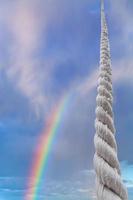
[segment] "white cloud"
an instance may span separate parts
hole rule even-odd
[[[43,48],[45,49],[47,34],[47,26],[51,23],[56,22],[57,12],[56,6],[52,2],[46,1],[44,5],[42,1],[30,1],[32,0],[16,1],[16,0],[11,4],[10,2],[2,3],[1,6],[2,7],[0,15],[0,25],[4,24],[6,27],[9,33],[12,38],[12,43],[7,46],[9,54],[8,62],[9,64],[6,68],[7,74],[8,76],[20,91],[27,97],[30,102],[32,107],[38,115],[45,109],[45,106],[49,100],[48,99],[48,95],[46,87],[47,82],[51,75],[51,70],[57,61],[58,59],[57,57],[47,58],[42,61],[38,59],[36,55],[38,51],[42,44],[41,43],[43,40]]]
[[[123,39],[121,38],[118,39],[123,43],[125,43],[125,47],[127,47],[129,51],[133,49],[133,46],[131,42],[130,43],[131,39],[131,36],[133,36],[133,31],[132,20],[133,14],[131,9],[130,11],[130,3],[132,7],[132,2],[128,2],[128,0],[118,0],[114,2],[110,0],[110,7],[112,16],[111,17],[115,19],[115,23],[117,23],[118,27],[118,29],[119,27],[121,32],[122,30],[122,35]]]
[[[128,163],[128,161],[123,161],[121,164],[122,176],[124,180],[127,187],[129,188],[133,188],[133,165]]]
[[[37,51],[40,48],[42,40],[44,49],[46,44],[48,29],[51,25],[55,27],[57,23],[63,23],[63,16],[65,16],[67,12],[68,7],[67,1],[45,1],[45,5],[41,0],[37,1],[26,0],[22,1],[17,1],[15,0],[13,4],[9,2],[5,4],[3,2],[0,17],[1,25],[4,21],[13,37],[13,44],[9,47],[10,57],[10,63],[7,69],[7,73],[9,78],[15,83],[17,88],[27,97],[31,104],[33,109],[35,110],[38,116],[46,108],[52,96],[49,97],[50,90],[48,88],[52,79],[54,67],[60,61],[68,58],[68,55],[60,52],[54,56],[45,58],[43,61],[37,59],[35,55]],[[127,81],[132,80],[132,76],[133,72],[132,67],[132,60],[124,59],[120,61],[114,61],[113,66],[113,77],[116,82]],[[123,27],[124,34],[127,34],[126,39],[132,31],[131,20],[131,13],[128,13],[125,7],[125,1],[123,0],[122,3],[119,1],[111,4],[112,11],[115,15],[119,21],[121,18],[121,24],[127,25]],[[74,80],[71,86],[72,90],[78,90],[81,95],[91,94],[92,90],[96,87],[97,81],[97,67],[95,67],[95,70],[91,73],[83,80]],[[118,9],[119,10],[119,15],[117,14]],[[126,17],[121,17],[124,15]],[[117,8],[120,6],[120,9]],[[58,12],[60,9],[60,13]]]
[[[59,199],[63,198],[64,200],[67,199],[72,200],[76,199],[80,200],[81,198],[85,200],[91,199],[91,200],[95,199],[95,194],[93,185],[94,179],[94,174],[92,174],[92,172],[88,170],[87,178],[86,179],[86,175],[82,172],[74,174],[74,176],[70,177],[69,180],[47,180],[47,182],[45,182],[42,176],[42,181],[40,184],[40,190],[38,194],[38,197],[42,198],[46,198],[50,199],[50,197]],[[6,195],[16,195],[16,194],[20,197],[21,195],[21,197],[27,194],[27,189],[25,185],[28,181],[28,178],[14,177],[2,177],[0,178],[1,182],[0,185],[0,189],[1,193],[6,193]]]
[[[7,72],[8,77],[13,81],[14,81],[16,85],[25,96],[31,100],[31,103],[33,107],[34,105],[36,111],[38,110],[38,106],[43,105],[41,104],[45,102],[45,98],[42,93],[41,86],[41,77],[39,73],[39,69],[37,68],[40,63],[38,63],[34,57],[35,52],[39,45],[40,39],[41,30],[39,22],[39,20],[36,15],[37,14],[34,9],[33,5],[28,1],[14,1],[14,3],[10,5],[10,2],[5,2],[8,4],[2,4],[3,8],[3,12],[0,14],[1,24],[4,23],[6,26],[9,32],[12,37],[12,44],[7,46],[9,50],[9,59],[10,63],[6,70]]]
[[[131,60],[125,59],[123,59],[119,61],[114,61],[113,64],[112,69],[113,67],[112,76],[112,77],[114,85],[115,87],[115,84],[127,82],[129,84],[131,84],[133,80],[133,69],[132,65],[133,61]],[[77,89],[80,93],[80,95],[89,95],[89,94],[96,89],[97,83],[98,73],[99,75],[98,69],[90,73],[87,78],[83,81],[80,81],[83,83],[80,83],[77,87]]]
[[[47,180],[47,183],[45,183],[43,177],[42,178],[42,182],[40,182],[40,191],[38,195],[40,195],[44,198],[48,198],[50,196],[59,199],[63,198],[64,199],[70,199],[68,200],[77,199],[81,199],[88,200],[86,199],[92,200],[96,198],[94,188],[94,172],[93,174],[91,170],[90,171],[88,170],[87,178],[86,175],[82,171],[73,175],[74,176],[68,177],[70,179],[66,180],[62,180],[58,181],[54,180]]]

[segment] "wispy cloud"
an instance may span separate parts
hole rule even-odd
[[[8,34],[12,38],[12,42],[9,41],[9,45],[7,45],[8,52],[8,62],[8,66],[6,66],[6,71],[8,76],[16,86],[22,93],[22,94],[26,96],[30,102],[32,107],[38,115],[43,111],[47,103],[48,97],[47,99],[48,93],[46,87],[49,87],[47,82],[51,75],[50,72],[55,63],[58,58],[52,57],[52,59],[48,58],[42,60],[40,55],[38,55],[40,51],[38,50],[40,49],[43,41],[43,49],[45,49],[47,34],[47,27],[52,20],[52,24],[56,18],[56,9],[47,1],[44,6],[43,1],[37,1],[39,2],[29,0],[27,1],[16,1],[12,4],[7,1],[4,5],[4,2],[1,6],[3,10],[0,15],[1,24],[5,26],[8,30]]]
[[[94,181],[93,176],[95,175],[90,171],[92,170],[85,172],[81,172],[77,174],[76,174],[68,180],[59,180],[61,181],[53,180],[47,180],[47,182],[45,182],[42,178],[42,184],[41,182],[38,194],[38,198],[57,199],[67,199],[72,200],[76,199],[80,200],[81,198],[85,200],[89,199],[90,200],[96,199],[95,198],[93,187]],[[28,178],[3,177],[0,179],[1,180],[0,187],[1,194],[6,194],[7,197],[11,196],[12,197],[18,196],[18,198],[23,197],[23,199],[27,189],[26,184],[28,180]],[[86,176],[86,172],[87,174],[87,179]]]
[[[93,170],[84,170],[77,173],[77,172],[70,177],[66,180],[57,180],[49,179],[45,182],[42,176],[42,182],[41,182],[37,197],[41,199],[47,198],[49,200],[59,199],[60,200],[62,199],[67,200],[81,200],[79,199],[88,200],[96,200],[95,185],[95,174]],[[1,181],[0,186],[1,197],[3,197],[3,199],[24,199],[25,195],[27,191],[26,183],[28,182],[28,178],[14,177],[1,177],[0,180]],[[132,167],[126,164],[128,163],[125,162],[122,165],[123,171],[122,171],[124,175],[124,170],[126,170],[126,174],[122,177],[125,178],[125,183],[126,183],[129,190],[129,200],[131,200],[132,196],[132,191],[133,186],[131,185],[131,181],[130,177],[125,177]],[[128,172],[127,168],[127,165],[129,170]]]
[[[45,1],[45,5],[41,0],[37,2],[29,0],[24,2],[17,1],[13,1],[15,2],[11,5],[10,1],[2,5],[3,10],[0,15],[1,24],[5,22],[9,32],[12,37],[12,43],[8,46],[9,50],[9,64],[6,69],[8,76],[16,86],[28,99],[32,107],[36,112],[39,117],[41,112],[43,113],[48,107],[49,102],[53,102],[54,94],[50,87],[55,84],[53,78],[56,68],[57,64],[63,63],[71,58],[71,57],[75,57],[75,53],[76,49],[75,47],[76,43],[69,38],[67,49],[67,52],[63,48],[51,55],[43,56],[45,58],[42,59],[41,51],[44,51],[44,55],[49,53],[46,51],[48,40],[48,34],[51,27],[62,26],[64,19],[64,22],[68,16],[69,19],[68,10],[70,6],[67,0],[63,2],[59,0],[53,1]],[[126,25],[122,30],[124,34],[120,35],[126,44],[125,36],[128,39],[132,32],[131,19],[132,14],[128,12],[125,8],[126,4],[124,0],[122,4],[120,1],[111,4],[111,11],[115,16],[121,23]],[[95,67],[96,70],[88,73],[88,76],[84,76],[80,79],[76,77],[72,82],[69,88],[71,87],[73,91],[78,88],[80,95],[90,94],[90,93],[96,86],[97,82],[97,67]],[[124,80],[128,81],[132,79],[132,60],[130,57],[130,60],[126,59],[118,60],[114,60],[113,65],[113,77],[116,82],[120,82]],[[78,7],[74,14],[77,16],[78,12],[77,13]],[[120,6],[119,15],[117,12]],[[83,5],[86,5],[85,0]],[[77,32],[80,31],[77,27]],[[128,40],[128,47],[130,42]],[[13,9],[9,9],[10,6]],[[80,42],[78,45],[81,46]],[[78,2],[79,6],[81,4]],[[126,17],[121,17],[124,15]]]
[[[8,31],[8,35],[12,38],[12,42],[9,41],[9,45],[7,45],[8,52],[9,56],[6,60],[8,59],[8,66],[6,67],[6,71],[8,76],[20,91],[27,97],[31,104],[32,108],[36,111],[37,115],[41,115],[39,114],[48,106],[46,106],[49,101],[48,96],[50,92],[48,90],[50,82],[52,75],[51,69],[55,68],[56,63],[65,58],[65,55],[63,55],[63,59],[60,53],[54,56],[46,57],[42,59],[40,54],[42,54],[41,51],[45,51],[47,41],[48,29],[51,24],[55,26],[58,20],[58,24],[64,21],[63,20],[64,12],[60,8],[60,19],[59,16],[59,9],[62,4],[62,1],[45,1],[45,3],[42,1],[30,1],[32,0],[24,1],[17,1],[15,0],[12,4],[8,1],[1,4],[0,25],[4,25]],[[41,49],[43,45],[43,50]]]
[[[123,180],[124,178],[125,183],[128,188],[133,188],[133,165],[128,163],[128,161],[123,161],[121,164],[122,174]]]
[[[13,43],[11,47],[10,48],[10,67],[8,67],[7,72],[8,76],[14,81],[16,85],[25,96],[31,101],[31,105],[33,106],[37,113],[40,106],[42,107],[42,104],[44,104],[46,99],[42,92],[41,79],[41,73],[39,69],[40,64],[36,58],[36,51],[39,47],[41,30],[41,25],[39,19],[37,18],[37,14],[33,3],[32,5],[30,1],[22,1],[24,2],[17,1],[14,7],[13,8],[11,13],[9,13],[10,17],[8,23],[9,28],[10,26],[10,31],[13,37]]]

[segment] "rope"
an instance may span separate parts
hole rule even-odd
[[[112,75],[111,66],[110,51],[108,35],[108,30],[105,17],[104,10],[104,4],[103,0],[101,2],[101,36],[100,59],[100,72],[98,82],[98,94],[96,100],[97,105],[96,110],[96,116],[95,125],[96,133],[94,138],[95,150],[94,161],[94,165],[96,173],[96,182],[97,200],[126,200],[128,199],[127,195],[127,191],[122,181],[121,176],[120,167],[117,155],[117,147],[115,137],[115,130],[113,116],[112,105],[113,101],[112,84]]]

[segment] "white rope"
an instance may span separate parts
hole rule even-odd
[[[101,0],[101,32],[100,67],[100,73],[98,81],[98,94],[96,100],[97,104],[96,111],[96,118],[95,125],[96,133],[94,138],[95,150],[96,152],[94,158],[94,165],[97,177],[96,180],[97,200],[126,200],[128,199],[127,195],[127,191],[123,183],[121,178],[119,162],[117,156],[117,147],[115,139],[115,132],[113,116],[112,105],[113,100],[112,91],[112,76],[111,67],[110,50],[108,36],[108,30],[105,17],[104,10],[104,4],[103,0]]]

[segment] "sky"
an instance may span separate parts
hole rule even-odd
[[[46,126],[48,118],[53,115],[53,110],[57,105],[59,101],[67,95],[69,99],[65,109],[65,115],[61,116],[59,129],[50,150],[47,170],[42,176],[40,180],[40,185],[37,200],[96,200],[94,185],[95,174],[93,168],[93,162],[94,148],[93,139],[95,132],[94,126],[96,90],[99,61],[100,33],[100,0],[38,0],[0,0],[0,200],[25,200],[25,195],[28,189],[27,185],[29,181],[35,154],[41,135],[45,133]],[[129,200],[132,200],[133,192],[133,158],[132,154],[133,148],[133,108],[133,70],[132,66],[133,60],[133,27],[132,23],[133,13],[133,2],[126,0],[116,0],[118,1],[105,0],[105,7],[109,33],[112,61],[113,76],[114,108],[116,132],[116,138],[118,146],[118,155],[121,165],[122,175],[124,182],[128,188]]]

